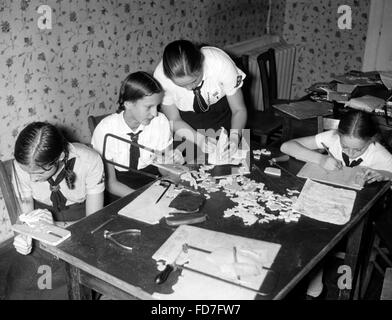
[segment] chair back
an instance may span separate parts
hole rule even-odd
[[[275,51],[272,47],[266,51],[262,53],[257,57],[257,61],[260,73],[261,84],[263,97],[264,111],[270,108],[277,98],[277,75],[275,55]]]
[[[102,119],[108,116],[110,114],[104,114],[106,115],[96,116],[91,116],[93,115],[88,116],[88,124],[91,135],[92,135],[96,127]]]
[[[323,117],[322,122],[322,129],[319,133],[323,131],[332,130],[336,130],[338,127],[340,121],[339,119],[335,119],[331,118]]]
[[[247,107],[248,111],[252,111],[250,110],[251,106],[251,102],[250,99],[251,97],[250,84],[252,80],[250,75],[249,72],[249,55],[235,56],[230,55],[230,56],[238,68],[242,70],[246,75],[246,77],[243,82],[242,89],[245,105]]]
[[[0,159],[0,187],[6,206],[9,216],[11,224],[15,224],[17,220],[18,216],[20,212],[20,207],[12,182],[12,173],[14,169],[13,164],[13,160],[1,161]]]

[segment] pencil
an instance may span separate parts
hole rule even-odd
[[[328,155],[334,159],[338,162],[341,163],[341,161],[337,159],[335,158],[337,157],[334,157],[327,146],[322,142],[321,143],[324,149],[328,154]]]
[[[336,159],[329,150],[329,149],[323,142],[321,143],[324,149],[328,154],[328,155],[338,161],[340,161]]]
[[[169,188],[171,184],[172,183],[168,183],[168,185],[165,190],[164,190],[160,196],[156,201],[155,204],[158,203],[167,191]]]

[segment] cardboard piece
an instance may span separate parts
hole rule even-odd
[[[44,243],[52,246],[56,246],[61,243],[67,239],[71,236],[71,231],[58,227],[54,225],[39,221],[39,222],[32,224],[29,226],[26,224],[15,224],[11,226],[13,231],[21,234],[29,236]]]
[[[173,287],[173,294],[167,294],[153,293],[154,297],[160,299],[190,299],[195,300],[211,299],[218,300],[237,299],[253,299],[261,286],[280,249],[280,244],[272,243],[214,231],[186,225],[181,225],[151,257],[157,261],[164,261],[168,264],[175,262],[179,264],[185,263],[187,269],[183,269],[177,282]],[[184,244],[189,246],[189,250],[183,251]]]
[[[156,202],[162,194],[165,191],[166,187],[160,185],[160,181],[157,181],[136,198],[118,212],[118,214],[150,224],[157,224],[161,218],[169,215],[169,212],[173,211],[173,209],[169,207],[170,203],[173,199],[173,193],[174,185],[172,183],[162,198],[161,198],[157,204]]]
[[[314,180],[348,188],[357,190],[361,190],[364,185],[364,178],[365,168],[360,166],[352,167],[344,167],[340,170],[329,171],[316,164],[312,163],[306,163],[298,173],[297,176],[303,178],[308,178]]]

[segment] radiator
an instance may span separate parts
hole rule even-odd
[[[266,36],[264,37],[255,39],[227,46],[225,50],[229,53],[235,56],[247,55],[249,57],[248,74],[250,78],[250,95],[248,103],[252,104],[249,107],[259,110],[264,110],[261,83],[259,70],[257,62],[257,56],[270,48],[275,48],[275,54],[277,71],[278,99],[291,99],[291,91],[294,68],[296,50],[295,46],[279,41],[279,36]]]

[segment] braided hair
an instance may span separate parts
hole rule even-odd
[[[127,102],[135,102],[140,99],[144,98],[145,96],[149,96],[163,92],[163,89],[159,81],[146,72],[140,71],[128,75],[122,83],[120,90],[118,102],[119,107],[117,111],[118,113],[125,110],[124,103]]]
[[[74,189],[74,183],[76,179],[76,174],[69,167],[68,159],[69,157],[69,150],[68,143],[62,134],[58,131],[56,127],[48,123],[40,122],[33,122],[26,126],[20,133],[15,143],[14,154],[15,160],[22,165],[30,166],[34,164],[39,167],[45,170],[45,168],[54,165],[59,159],[63,151],[65,155],[64,160],[63,159],[66,174],[65,177],[66,183],[69,189]]]

